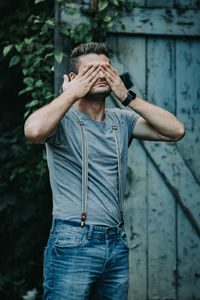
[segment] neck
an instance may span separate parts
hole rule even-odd
[[[104,100],[100,99],[95,99],[93,100],[89,99],[82,98],[77,101],[76,101],[74,105],[83,113],[90,117],[91,119],[102,122],[105,118],[105,98]]]

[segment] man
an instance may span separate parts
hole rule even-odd
[[[184,126],[170,113],[137,97],[133,91],[127,91],[117,72],[110,63],[108,50],[104,44],[88,43],[76,47],[71,54],[70,72],[70,80],[64,75],[63,92],[49,104],[30,115],[25,124],[25,135],[34,143],[46,143],[48,165],[53,196],[53,221],[49,239],[44,256],[44,299],[60,300],[107,299],[119,300],[127,299],[128,289],[128,245],[123,226],[123,199],[125,190],[128,146],[133,137],[140,139],[162,141],[177,141],[183,137],[185,133]],[[132,110],[105,109],[105,99],[111,92],[124,106],[129,106]]]

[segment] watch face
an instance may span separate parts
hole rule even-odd
[[[129,90],[126,98],[122,103],[124,106],[127,106],[131,101],[132,100],[136,98],[136,95],[133,91]]]
[[[128,90],[130,91],[128,92],[131,96],[135,98],[136,96],[136,95],[132,90]]]

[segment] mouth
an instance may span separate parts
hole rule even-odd
[[[109,84],[106,82],[98,82],[93,86],[98,86],[96,85],[103,86],[107,86]]]

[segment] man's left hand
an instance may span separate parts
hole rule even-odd
[[[107,81],[113,93],[117,99],[121,102],[126,98],[128,90],[127,92],[127,90],[116,69],[114,69],[111,65],[107,64],[105,65],[101,65],[102,69],[103,73],[104,71],[106,81]]]

